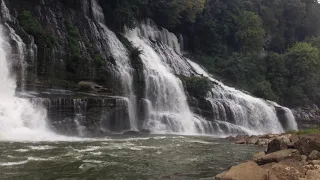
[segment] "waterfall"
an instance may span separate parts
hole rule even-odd
[[[101,7],[96,0],[92,0],[91,3],[94,18],[96,22],[98,27],[102,30],[101,33],[102,38],[106,41],[110,52],[115,59],[118,73],[122,86],[123,91],[125,96],[129,99],[128,104],[128,111],[130,122],[130,130],[138,130],[138,127],[136,118],[136,97],[134,93],[133,86],[133,69],[131,66],[130,60],[128,56],[128,52],[127,50],[117,37],[114,32],[108,29],[108,28],[105,24],[105,20],[103,12]]]
[[[275,103],[270,101],[265,101],[261,99],[251,96],[234,88],[227,86],[211,77],[206,71],[197,64],[189,60],[188,61],[195,71],[200,75],[207,77],[216,84],[209,95],[208,94],[207,100],[212,104],[212,110],[214,114],[213,120],[224,122],[229,122],[236,125],[252,131],[252,133],[256,134],[271,133],[275,133],[284,132],[284,129],[289,130],[297,130],[297,124],[291,110],[290,110]],[[277,116],[276,108],[281,108],[284,112],[285,123],[287,127],[284,127]]]
[[[26,46],[24,42],[22,40],[8,24],[6,24],[7,27],[9,31],[9,34],[10,38],[14,43],[15,51],[11,53],[13,57],[10,59],[13,59],[19,62],[14,62],[17,64],[19,64],[19,76],[18,76],[20,81],[19,83],[21,87],[21,91],[23,91],[25,90],[25,86],[27,74],[26,71],[27,67],[27,63],[25,59],[26,50]]]
[[[203,119],[195,117],[191,112],[188,105],[186,96],[183,87],[182,82],[174,75],[175,69],[170,68],[170,65],[180,65],[178,69],[186,71],[191,68],[188,66],[184,67],[185,62],[179,63],[182,59],[177,53],[173,53],[181,46],[177,44],[177,38],[172,39],[173,35],[166,30],[160,31],[154,26],[147,24],[141,24],[140,26],[132,30],[127,30],[126,35],[128,39],[132,42],[134,46],[141,48],[142,52],[141,57],[145,68],[144,71],[146,86],[145,103],[149,112],[146,116],[143,129],[150,129],[153,133],[168,133],[191,134],[201,134],[206,132],[203,125],[204,121]],[[156,39],[160,38],[166,44],[162,45],[158,45],[158,51],[153,48],[152,38]],[[175,55],[175,57],[169,56],[170,55]]]
[[[86,118],[87,102],[81,99],[73,99],[73,101],[75,116],[74,121],[76,125],[76,128],[80,137],[84,137],[85,135],[86,127],[82,124],[85,120]]]
[[[37,108],[31,103],[26,99],[22,99],[15,96],[16,83],[14,79],[11,75],[10,69],[11,65],[7,62],[10,61],[7,59],[10,45],[4,39],[4,28],[1,24],[0,29],[1,32],[0,37],[0,69],[1,73],[0,80],[0,140],[35,140],[49,137],[53,134],[47,133],[49,132],[46,127],[46,111],[41,108]]]
[[[151,20],[147,20],[132,30],[126,29],[126,36],[134,45],[143,51],[141,55],[145,69],[146,93],[144,102],[144,109],[150,113],[145,116],[145,121],[144,128],[149,129],[155,133],[174,133],[197,134],[210,134],[223,135],[243,133],[250,134],[279,133],[289,129],[297,129],[296,123],[291,111],[287,108],[280,106],[273,102],[265,101],[231,87],[229,87],[211,77],[206,71],[197,64],[187,59],[182,56],[178,39],[174,34],[163,28],[158,28]],[[190,111],[184,91],[181,82],[174,74],[190,76],[195,72],[209,78],[215,84],[211,91],[206,98],[207,102],[211,103],[213,116],[207,120],[194,114]],[[279,111],[284,116],[283,120],[278,118]],[[183,42],[181,36],[179,41]]]

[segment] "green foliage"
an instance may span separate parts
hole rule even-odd
[[[308,129],[296,131],[291,131],[287,133],[301,135],[316,134],[320,134],[320,128],[311,128],[313,129]]]
[[[302,43],[297,43],[293,46],[284,54],[289,72],[288,80],[289,86],[292,92],[288,92],[292,97],[294,91],[294,95],[298,97],[305,97],[302,99],[304,103],[308,100],[315,100],[318,96],[320,81],[319,76],[320,74],[318,70],[320,66],[319,50],[310,44],[305,42],[300,42]]]
[[[25,10],[21,12],[18,17],[20,25],[27,33],[31,35],[35,38],[36,44],[52,49],[57,42],[57,41],[56,37],[44,31],[44,30],[38,19],[37,19],[32,15],[30,11],[27,11]]]
[[[236,40],[240,47],[240,49],[246,52],[251,52],[258,51],[258,52],[262,50],[264,43],[265,30],[262,27],[262,23],[260,17],[255,14],[254,12],[244,11],[243,10],[237,18],[236,16],[237,31],[235,35]]]
[[[79,34],[70,21],[65,21],[65,25],[67,30],[67,38],[71,56],[69,58],[66,62],[66,67],[68,72],[75,73],[76,73],[77,70],[79,65],[82,60],[80,54],[80,46],[79,42],[81,39]]]
[[[262,98],[263,98],[276,101],[278,100],[278,98],[273,91],[271,85],[271,83],[267,81],[261,81],[263,82],[259,82],[256,86],[254,90],[254,94]]]
[[[106,64],[105,61],[101,55],[102,54],[94,54],[93,57],[94,63],[97,68],[100,68]]]
[[[24,10],[19,16],[19,20],[20,24],[26,32],[34,36],[35,37],[39,36],[43,33],[43,29],[39,21],[34,17],[33,16],[30,11],[28,11]]]
[[[201,98],[205,97],[209,91],[210,91],[212,87],[212,83],[211,82],[208,78],[204,77],[193,76],[191,77],[184,77],[183,79],[185,83],[187,91],[188,91],[190,95],[194,97]]]

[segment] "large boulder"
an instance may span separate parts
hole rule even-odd
[[[283,140],[277,139],[273,139],[268,145],[267,154],[268,154],[282,150],[289,148],[287,146],[287,142],[286,144]]]
[[[269,171],[269,173],[275,175],[278,180],[299,180],[300,177],[304,177],[305,173],[305,170],[301,163],[301,162],[298,161],[294,159],[287,159],[289,160],[284,160],[279,163],[273,165],[272,167]]]
[[[268,172],[257,165],[255,162],[250,161],[236,166],[231,167],[229,170],[216,176],[216,180],[267,180],[268,178]]]
[[[294,144],[294,145],[296,149],[300,152],[300,154],[308,156],[311,152],[315,150],[320,151],[320,142],[315,141],[309,138],[303,138],[299,140]]]
[[[257,164],[262,165],[274,162],[279,162],[286,159],[295,159],[299,161],[301,160],[301,156],[298,150],[294,149],[287,149],[279,151],[264,155],[264,156],[259,157],[253,160],[257,163]]]

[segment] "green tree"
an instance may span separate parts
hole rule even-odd
[[[310,44],[305,42],[299,42],[294,45],[290,48],[288,50],[285,54],[286,61],[289,72],[288,82],[289,84],[289,88],[294,88],[289,94],[288,96],[291,97],[290,93],[295,92],[295,94],[300,93],[302,94],[301,97],[305,95],[311,100],[315,100],[317,98],[319,83],[320,83],[319,79],[320,75],[318,70],[320,66],[319,51],[318,49],[314,47]],[[305,99],[302,100],[306,101]]]
[[[236,37],[237,42],[239,45],[241,50],[245,52],[258,52],[262,50],[263,49],[265,32],[262,26],[262,23],[260,17],[253,12],[246,11],[242,11],[238,17],[236,17],[237,29],[237,31],[235,35]]]

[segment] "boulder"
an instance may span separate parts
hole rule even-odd
[[[301,156],[298,150],[294,149],[286,149],[284,150],[278,151],[273,153],[267,154],[263,156],[259,157],[253,160],[257,163],[257,164],[262,165],[274,162],[279,162],[286,159],[295,159],[299,161],[301,160]]]
[[[78,86],[80,90],[87,91],[94,90],[94,88],[97,84],[93,82],[86,81],[82,81],[78,83]]]
[[[299,140],[294,144],[294,145],[296,149],[300,152],[300,154],[308,156],[311,152],[315,150],[320,151],[320,143],[308,138],[303,138]]]
[[[248,141],[250,137],[247,135],[239,135],[234,138],[234,143],[237,144],[247,144]]]
[[[299,161],[293,160],[291,161],[293,162],[281,162],[276,164],[272,166],[271,170],[269,171],[271,175],[272,174],[275,175],[278,180],[299,180],[299,177],[304,175],[304,168],[299,163]]]
[[[285,135],[280,136],[276,139],[278,139],[287,144],[291,143],[290,136],[291,138],[291,134],[287,134]]]
[[[270,141],[267,139],[259,139],[257,143],[255,144],[261,146],[266,146]]]
[[[308,160],[320,160],[320,152],[316,150],[315,150],[311,152],[308,157]]]
[[[235,166],[231,167],[229,170],[216,176],[216,180],[266,180],[268,179],[268,175],[267,171],[258,166],[257,164],[251,161]]]
[[[102,86],[99,85],[94,82],[86,81],[82,81],[78,83],[78,86],[81,91],[87,91],[102,92],[107,92],[107,89]]]
[[[255,136],[251,136],[248,140],[248,142],[246,143],[251,144],[255,144],[259,141],[259,137]]]
[[[277,139],[273,139],[268,145],[267,154],[282,150],[286,149],[288,148],[286,143],[284,141]]]

